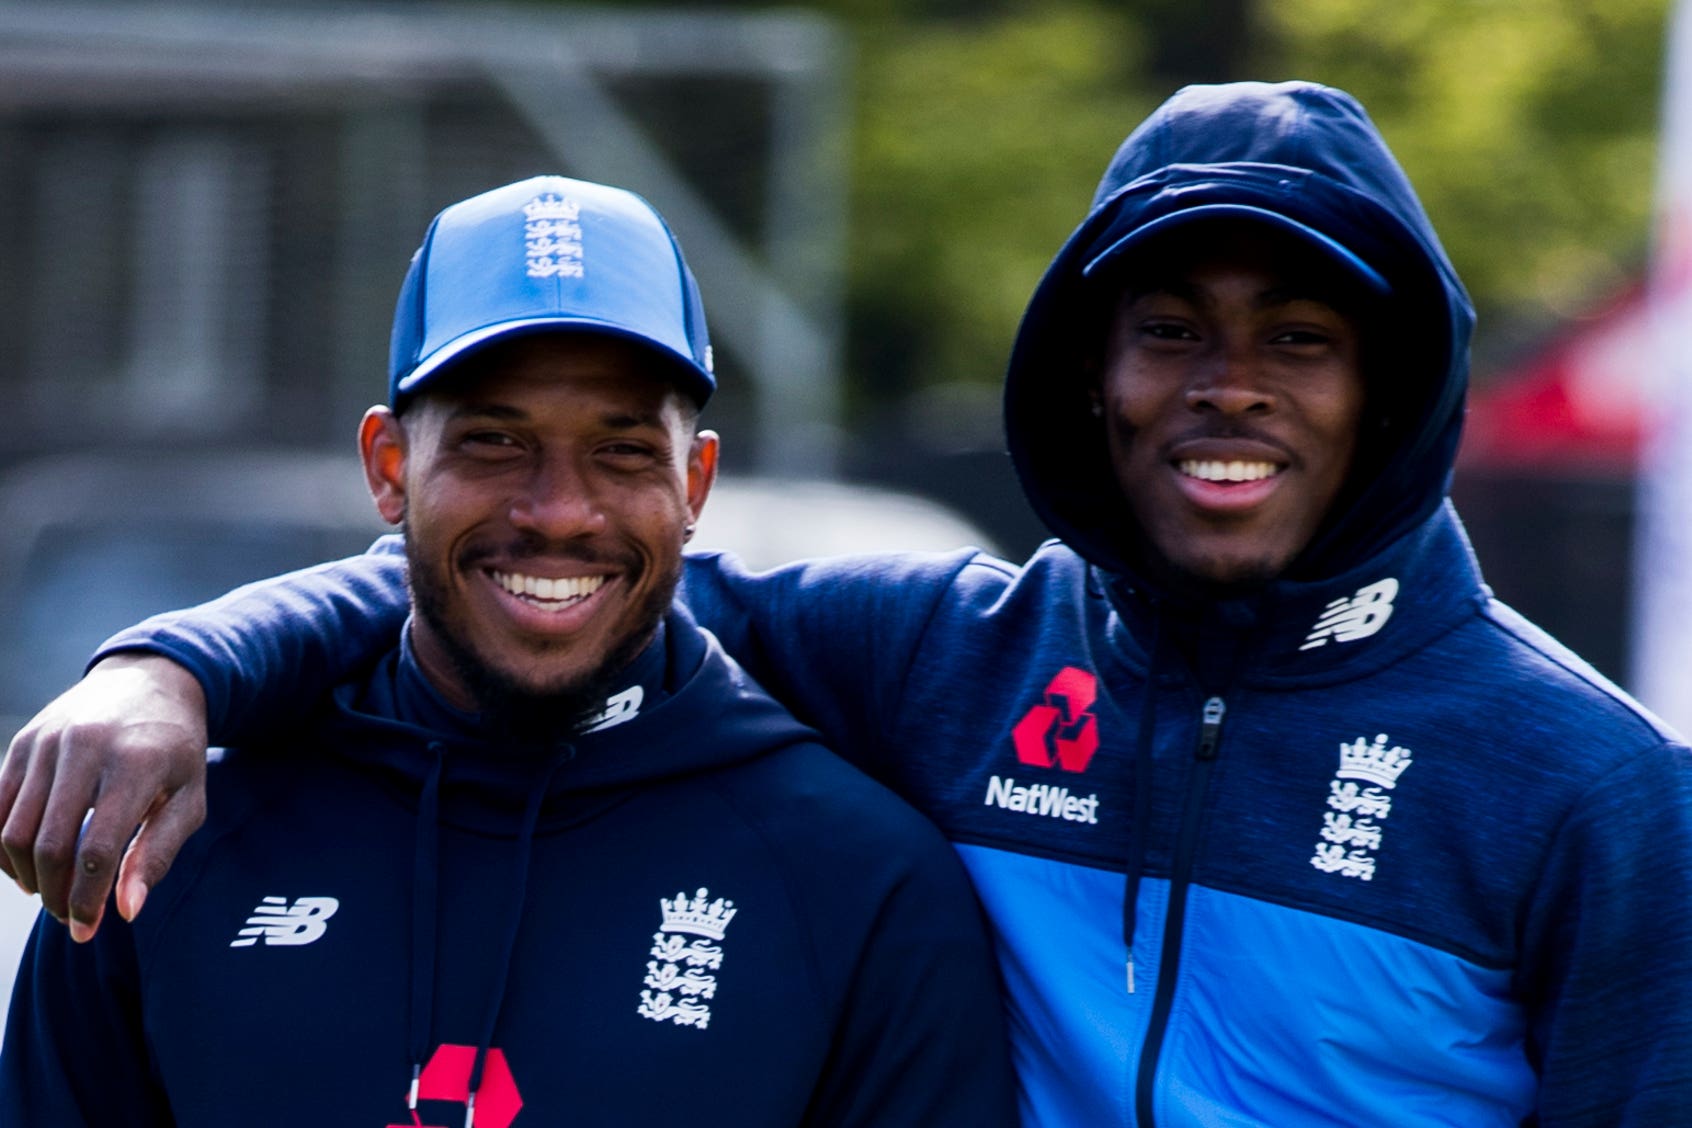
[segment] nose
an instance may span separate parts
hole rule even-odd
[[[538,461],[510,502],[509,518],[514,528],[549,542],[563,542],[597,535],[607,528],[607,516],[590,478],[568,457],[552,457]]]
[[[1195,365],[1185,396],[1188,408],[1197,411],[1216,411],[1226,415],[1264,413],[1274,409],[1274,397],[1260,364],[1248,346],[1241,343],[1224,343],[1218,345],[1204,361]]]

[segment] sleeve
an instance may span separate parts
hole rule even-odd
[[[886,776],[879,766],[888,725],[923,635],[961,570],[981,556],[974,549],[941,554],[913,553],[848,556],[805,561],[762,572],[751,572],[729,552],[687,555],[681,595],[692,614],[764,688],[824,737],[824,743],[874,776]]]
[[[1013,1128],[1018,1122],[999,978],[980,909],[956,855],[935,837],[904,856],[915,860],[911,874],[893,891],[874,924],[866,952],[853,979],[833,1051],[804,1124],[812,1128]]]
[[[1681,1124],[1692,1106],[1692,751],[1666,744],[1622,764],[1604,777],[1557,831],[1527,924],[1530,942],[1523,989],[1530,1006],[1530,1037],[1541,1073],[1539,1123],[1545,1128]]]
[[[121,651],[143,651],[163,655],[188,669],[201,682],[207,701],[208,734],[213,744],[237,744],[274,728],[275,722],[295,716],[300,702],[311,701],[360,671],[393,646],[409,610],[402,541],[386,536],[365,554],[247,585],[206,604],[153,617],[106,640],[93,660]]]
[[[106,924],[87,945],[75,945],[62,925],[41,913],[19,967],[0,1057],[0,1123],[26,1128],[72,1128],[117,1125],[140,1128],[175,1124],[142,1033],[138,970],[130,927],[109,906]]]

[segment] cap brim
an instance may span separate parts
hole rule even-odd
[[[643,346],[662,358],[673,361],[677,385],[696,402],[703,403],[710,396],[713,386],[712,378],[694,359],[651,337],[609,322],[584,317],[539,317],[501,322],[460,335],[434,351],[397,382],[395,389],[396,398],[415,394],[427,383],[457,362],[494,343],[515,337],[550,331],[573,331],[613,337]]]
[[[1088,260],[1081,272],[1085,278],[1092,279],[1120,259],[1128,252],[1152,238],[1189,225],[1221,219],[1242,219],[1258,222],[1293,235],[1323,254],[1379,296],[1389,295],[1393,290],[1387,279],[1355,253],[1328,235],[1283,214],[1257,206],[1233,203],[1214,203],[1199,205],[1170,213],[1144,223],[1114,241]]]

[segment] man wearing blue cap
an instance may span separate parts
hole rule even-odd
[[[497,189],[443,211],[411,264],[395,318],[389,406],[370,409],[359,435],[364,467],[380,513],[406,532],[411,619],[395,644],[323,702],[232,748],[208,774],[211,816],[133,926],[117,920],[85,947],[44,916],[27,952],[0,1061],[0,1121],[12,1126],[517,1125],[1008,1126],[1015,1116],[991,951],[963,869],[932,825],[832,754],[744,675],[673,600],[683,545],[712,485],[718,439],[695,424],[715,381],[697,289],[666,226],[645,202],[621,190],[548,176]]]
[[[994,928],[1024,1112],[1031,1126],[1685,1125],[1692,1102],[1692,755],[1587,665],[1489,596],[1447,497],[1467,382],[1472,307],[1411,187],[1361,107],[1341,92],[1307,83],[1241,83],[1180,90],[1122,143],[1086,215],[1038,285],[1019,332],[1006,383],[1007,441],[1029,499],[1057,537],[1019,567],[978,554],[811,562],[757,575],[718,555],[689,559],[685,601],[773,692],[936,821],[964,858]],[[317,690],[309,675],[281,696],[283,670],[345,665],[389,641],[400,619],[395,557],[375,554],[122,635],[112,644],[176,660],[97,674],[23,735],[0,782],[11,865],[91,927],[116,868],[117,848],[148,803],[181,804],[161,782],[191,777],[203,732],[195,696],[204,686],[217,735],[248,730]],[[120,883],[118,906],[130,915],[171,843],[144,839]],[[73,887],[66,829],[96,795],[95,811]],[[38,823],[54,850],[29,851]]]

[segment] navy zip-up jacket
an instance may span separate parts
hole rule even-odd
[[[1019,567],[975,553],[812,562],[754,575],[722,555],[690,558],[684,599],[765,686],[939,824],[964,858],[995,931],[1025,1125],[1651,1126],[1692,1122],[1692,755],[1617,689],[1489,595],[1445,495],[1461,425],[1472,309],[1411,189],[1363,111],[1343,93],[1308,84],[1246,84],[1182,90],[1123,143],[1088,215],[1040,283],[1020,331],[1005,390],[1008,442],[1030,499],[1059,538]],[[1388,279],[1392,306],[1365,341],[1368,402],[1352,479],[1313,542],[1278,582],[1207,599],[1164,587],[1145,571],[1087,400],[1083,358],[1097,339],[1100,302],[1085,266],[1138,225],[1200,203],[1265,209],[1336,238]],[[112,642],[171,655],[206,684],[215,732],[241,731],[322,687],[285,674],[385,646],[403,615],[399,556],[378,553],[235,594],[203,611],[157,620]]]
[[[210,768],[210,815],[133,927],[113,915],[88,947],[73,945],[63,927],[43,917],[26,955],[0,1061],[0,1123],[17,1127],[463,1124],[472,1091],[477,1128],[535,1125],[1008,1126],[1015,1116],[992,958],[965,874],[932,826],[824,748],[725,657],[712,638],[677,612],[665,629],[668,674],[618,695],[600,728],[546,749],[516,748],[430,698],[414,663],[392,651],[364,681],[340,688],[325,713],[228,754]]]

